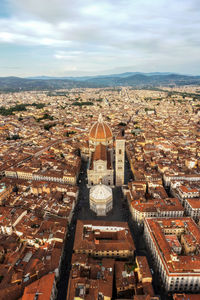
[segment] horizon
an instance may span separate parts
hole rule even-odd
[[[166,72],[184,74],[198,75],[200,66],[200,45],[199,41],[200,17],[198,10],[199,5],[197,0],[182,0],[180,5],[180,0],[138,0],[134,1],[128,0],[103,0],[99,3],[95,3],[91,0],[80,1],[76,0],[72,3],[68,0],[42,0],[14,0],[1,0],[0,7],[0,77],[12,76],[25,78],[38,76],[65,77],[97,76],[130,72],[148,73],[153,72]]]
[[[57,79],[73,78],[96,77],[102,77],[106,76],[106,77],[119,76],[121,75],[130,73],[130,77],[131,76],[137,75],[140,74],[149,76],[156,75],[164,76],[165,75],[172,75],[189,76],[187,77],[194,76],[200,76],[199,74],[194,75],[192,74],[188,74],[172,72],[161,72],[157,71],[153,72],[142,72],[136,71],[132,72],[130,71],[128,72],[117,73],[107,74],[102,74],[86,75],[82,75],[62,76],[50,76],[46,75],[24,76],[26,77],[12,75],[8,76],[0,76],[0,78],[13,78],[30,79],[34,79],[43,80],[43,78],[52,79],[56,78]],[[128,78],[129,76],[129,75],[127,76]]]

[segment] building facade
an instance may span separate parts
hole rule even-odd
[[[195,221],[198,221],[200,217],[200,198],[192,198],[188,199],[185,199],[185,207],[186,213],[187,215],[192,217]]]
[[[113,177],[114,171],[113,166],[112,155],[111,150],[108,150],[106,146],[102,144],[98,144],[95,148],[95,151],[91,153],[89,164],[89,167],[87,171],[88,179],[88,185],[91,186],[99,184],[101,182],[106,185],[113,186],[114,182],[113,181]]]
[[[147,218],[144,222],[144,234],[149,250],[150,250],[158,272],[163,282],[163,284],[166,290],[172,292],[180,291],[195,292],[199,292],[200,288],[200,262],[199,255],[200,231],[198,227],[192,219],[188,217],[184,217],[180,218],[169,218],[165,219],[161,218]],[[172,242],[172,238],[169,238],[172,234],[174,242]]]

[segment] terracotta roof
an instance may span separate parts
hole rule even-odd
[[[106,146],[100,143],[101,144],[97,145],[94,153],[93,160],[101,160],[106,161],[107,159],[107,153]]]
[[[38,300],[43,300],[50,299],[50,298],[52,291],[55,275],[55,273],[51,273],[32,283],[25,288],[22,300],[34,300],[36,295],[37,293],[38,295]]]
[[[192,208],[195,209],[200,209],[200,198],[192,198],[190,199],[191,198],[184,200],[187,201]]]
[[[77,222],[76,229],[74,245],[74,250],[79,250],[83,249],[85,250],[89,249],[93,251],[120,250],[130,250],[134,252],[135,248],[129,229],[128,224],[125,222],[98,221],[97,220],[87,221],[78,220]],[[101,238],[97,244],[95,242],[96,239],[95,232],[99,231],[98,240],[100,236]],[[115,227],[116,229],[110,230],[111,227]],[[104,239],[106,235],[106,241]]]
[[[170,230],[168,229],[179,230],[185,230],[185,228],[191,233],[196,241],[192,243],[194,245],[198,244],[200,241],[199,229],[195,222],[191,218],[187,217],[181,217],[179,218],[166,218],[168,219],[160,218],[146,218],[145,221],[147,228],[151,230],[151,237],[154,244],[154,247],[158,249],[159,256],[164,263],[164,266],[168,275],[172,276],[176,273],[182,274],[185,276],[200,276],[200,259],[199,255],[195,255],[191,256],[187,255],[182,255],[174,254],[166,239],[166,234],[165,236],[164,230]],[[172,260],[170,255],[175,255],[177,258],[177,260]],[[191,271],[193,274],[195,275],[191,275]]]
[[[199,300],[199,296],[200,296],[199,294],[188,294],[182,293],[184,294],[174,294],[173,297],[174,300]]]
[[[136,258],[136,262],[139,269],[140,269],[140,272],[142,275],[143,280],[145,278],[152,278],[151,271],[150,271],[146,256],[137,256]]]
[[[98,294],[103,294],[105,298],[111,299],[112,296],[114,267],[114,259],[103,259],[99,261],[91,259],[86,259],[84,264],[81,263],[81,268],[80,266],[80,262],[81,261],[77,260],[77,264],[73,264],[70,275],[70,279],[68,287],[67,300],[81,299],[90,300],[98,299]],[[90,270],[88,273],[88,269]]]
[[[101,140],[99,141],[110,139],[112,138],[112,132],[109,126],[105,123],[100,115],[98,121],[95,123],[93,125],[90,130],[89,137],[90,139]]]
[[[108,170],[113,169],[111,157],[111,153],[107,148],[107,147],[103,145],[101,144],[100,144],[96,147],[95,152],[92,152],[92,153],[89,169],[93,171],[94,161],[100,160],[107,161],[107,168]],[[105,147],[105,151],[104,152],[104,147]]]

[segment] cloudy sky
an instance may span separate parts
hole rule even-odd
[[[165,72],[175,72],[187,74],[200,74],[200,21],[199,0],[0,0],[0,76],[33,76],[37,75],[60,76],[71,76],[119,73],[129,71],[152,72],[156,71]]]

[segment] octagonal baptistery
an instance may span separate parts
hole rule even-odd
[[[95,146],[101,143],[105,145],[108,145],[112,143],[113,141],[113,137],[111,129],[108,124],[106,124],[103,120],[102,115],[100,114],[97,122],[94,123],[91,128],[89,134],[89,141],[90,145],[94,145]]]
[[[96,213],[98,217],[99,216],[106,216],[107,213],[111,210],[112,210],[113,204],[113,200],[112,189],[109,187],[105,185],[101,184],[95,186],[90,189],[90,209]]]

